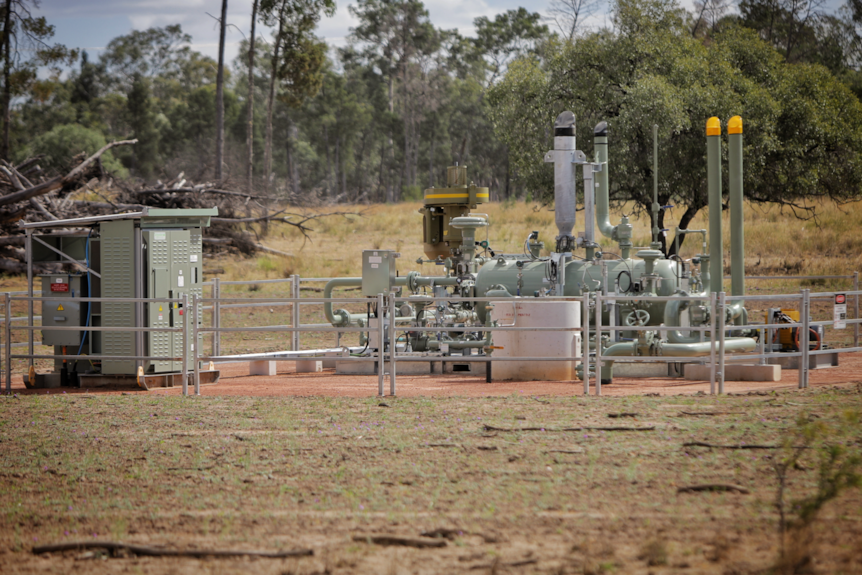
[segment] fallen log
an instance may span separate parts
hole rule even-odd
[[[439,548],[448,546],[446,539],[432,539],[403,537],[391,535],[353,535],[353,541],[370,543],[378,545],[391,546],[404,546],[418,548]]]
[[[732,484],[703,484],[697,485],[686,486],[678,488],[677,493],[712,491],[735,491],[744,494],[750,494],[749,490],[740,486]]]
[[[78,541],[36,546],[31,550],[35,554],[39,554],[72,550],[97,549],[106,549],[115,553],[121,549],[137,555],[160,557],[164,556],[181,557],[225,557],[248,556],[271,558],[281,558],[313,555],[313,549],[298,549],[274,552],[268,552],[248,550],[191,549],[180,550],[176,549],[169,549],[111,541]]]
[[[84,170],[104,153],[114,147],[124,145],[134,145],[138,140],[123,140],[109,143],[64,176],[58,176],[40,184],[8,194],[4,196],[0,197],[0,206],[26,201],[32,198],[52,192],[63,188],[63,186],[75,180]]]

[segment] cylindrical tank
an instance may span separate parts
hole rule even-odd
[[[573,330],[581,328],[581,307],[579,302],[564,302],[544,300],[533,298],[512,298],[511,302],[495,302],[492,316],[500,326],[572,328],[572,331],[497,331],[493,332],[493,346],[504,348],[494,352],[493,357],[581,357],[581,333]],[[575,367],[579,361],[501,361],[493,363],[493,378],[501,380],[569,380],[576,379]]]
[[[522,267],[518,269],[517,260],[498,258],[485,263],[478,272],[476,279],[476,295],[480,297],[489,289],[496,285],[502,285],[514,296],[534,296],[536,292],[547,289],[550,285],[546,280],[549,262],[541,260],[522,260]],[[602,290],[602,266],[598,263],[587,262],[582,260],[571,260],[566,266],[565,296],[582,296],[585,285],[589,291]],[[638,295],[632,291],[632,283],[637,283],[644,273],[645,264],[643,260],[626,259],[628,260],[605,260],[608,270],[608,292],[613,293],[618,280],[621,292],[625,292],[629,295]],[[679,278],[682,274],[679,264],[675,261],[662,259],[655,261],[655,272],[661,279],[657,294],[661,296],[671,296],[679,286]],[[647,310],[651,315],[647,325],[661,325],[664,315],[664,302],[645,303],[641,301],[637,307]],[[481,321],[485,321],[484,306],[479,305],[476,310]],[[608,318],[604,315],[603,321],[606,326]]]

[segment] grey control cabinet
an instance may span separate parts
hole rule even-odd
[[[101,298],[132,298],[136,297],[181,299],[183,295],[203,297],[202,224],[208,225],[208,214],[194,214],[186,218],[177,213],[185,210],[164,210],[171,213],[163,217],[108,221],[100,224],[101,255]],[[143,355],[178,358],[183,356],[183,336],[181,332],[167,332],[149,331],[142,334]],[[182,327],[184,316],[189,310],[183,309],[181,303],[142,303],[142,322],[145,327]],[[135,326],[135,304],[131,302],[103,302],[101,309],[101,324],[105,326],[126,327]],[[135,333],[130,331],[102,331],[102,351],[104,355],[135,356]],[[103,360],[102,374],[136,374],[137,360]],[[145,373],[161,373],[182,371],[181,361],[154,360],[142,362]],[[189,371],[194,368],[192,357],[193,343],[189,337],[187,353]],[[200,314],[196,314],[201,326]],[[141,266],[136,274],[136,265]],[[189,333],[193,328],[190,321]],[[141,239],[136,242],[137,233]]]
[[[396,275],[396,266],[395,261],[399,254],[390,250],[364,250],[362,259],[363,263],[362,274],[362,295],[369,297],[376,296],[381,293],[388,295],[394,284]]]
[[[79,302],[78,298],[87,296],[87,282],[86,277],[79,274],[46,274],[41,276],[41,297],[52,299],[42,302],[42,328],[57,327],[77,327],[84,326],[86,322],[87,304]],[[70,330],[60,330],[42,329],[42,345],[65,346],[74,347],[73,353],[77,351],[81,344],[83,335],[82,331]]]
[[[200,228],[186,229],[161,229],[143,230],[143,240],[146,257],[146,266],[147,298],[178,298],[184,295],[202,297],[202,245]],[[182,327],[185,314],[190,312],[177,303],[148,303],[145,315],[149,327]],[[183,335],[177,332],[147,332],[147,355],[180,357],[183,353]],[[144,365],[145,371],[157,373],[182,370],[181,362],[155,360]],[[190,342],[189,357],[194,350]],[[198,325],[202,324],[198,313]],[[188,369],[194,369],[190,362]]]

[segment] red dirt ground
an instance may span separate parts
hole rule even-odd
[[[278,361],[276,376],[249,376],[247,363],[220,364],[221,376],[219,384],[202,386],[200,394],[210,396],[314,396],[369,397],[377,394],[377,376],[357,375],[336,375],[333,369],[311,374],[296,374],[293,361]],[[536,381],[526,382],[506,381],[484,382],[484,376],[457,374],[414,375],[396,376],[397,395],[405,397],[426,396],[458,396],[465,397],[502,396],[518,393],[537,395],[583,395],[582,381],[562,381],[558,382]],[[709,381],[690,381],[679,378],[631,378],[615,377],[613,385],[602,387],[602,394],[608,396],[655,394],[666,395],[709,393]],[[862,353],[840,354],[840,366],[809,371],[809,386],[816,387],[862,381]],[[783,370],[781,382],[759,382],[725,381],[725,393],[796,389],[798,370]],[[85,392],[84,389],[65,388],[46,390],[25,390],[21,376],[13,376],[13,393],[32,394]],[[167,388],[150,391],[159,394],[181,394],[181,388]],[[125,390],[94,390],[90,392],[119,393]],[[385,387],[388,395],[389,382],[387,377]],[[596,392],[591,386],[591,395]]]

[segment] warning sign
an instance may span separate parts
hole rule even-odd
[[[846,299],[846,294],[836,294],[834,302],[833,323],[833,329],[845,329],[846,327],[847,310]]]
[[[51,283],[51,292],[69,292],[69,283]]]

